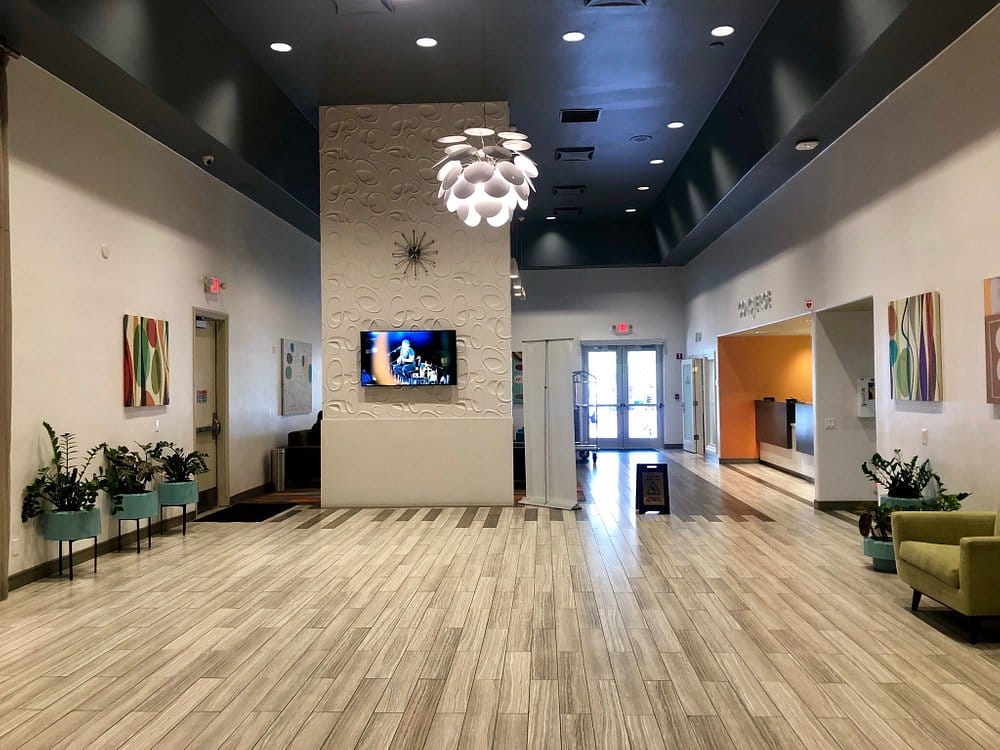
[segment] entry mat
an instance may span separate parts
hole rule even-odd
[[[223,523],[234,522],[252,523],[265,521],[291,508],[295,507],[295,503],[237,503],[196,519],[196,522],[219,522]]]

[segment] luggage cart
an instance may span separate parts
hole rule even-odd
[[[584,371],[573,371],[574,403],[574,445],[577,463],[585,463],[589,458],[596,464],[598,446],[595,438],[591,437],[592,432],[596,433],[598,414],[598,409],[590,404],[590,391],[596,384],[596,377]]]

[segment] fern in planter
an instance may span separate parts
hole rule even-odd
[[[122,511],[122,495],[142,494],[149,491],[149,486],[159,471],[152,453],[155,447],[150,444],[138,444],[139,451],[132,450],[126,446],[111,448],[104,444],[103,448],[107,466],[105,474],[105,488],[112,499],[112,514]]]
[[[95,458],[103,449],[103,444],[95,447],[86,452],[81,459],[78,455],[75,436],[69,432],[57,435],[49,423],[42,422],[50,441],[53,454],[52,462],[38,470],[35,480],[23,490],[22,523],[44,512],[47,506],[56,511],[75,511],[90,510],[95,507],[99,492],[105,488],[105,478],[100,470],[87,477]]]
[[[150,451],[150,456],[154,458],[157,462],[166,482],[173,483],[186,482],[190,481],[198,474],[206,473],[208,469],[206,462],[207,454],[196,450],[189,453],[170,442],[162,441],[154,446]]]

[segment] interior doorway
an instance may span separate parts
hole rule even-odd
[[[702,385],[704,409],[704,450],[706,454],[718,455],[719,428],[717,363],[714,352],[703,359],[703,372]]]
[[[195,449],[205,454],[209,471],[198,476],[199,494],[198,513],[229,503],[228,418],[228,354],[227,317],[221,314],[196,311],[194,321],[194,356],[193,361]]]
[[[814,441],[815,434],[813,346],[813,315],[805,314],[719,337],[717,344],[717,363],[719,426],[719,461],[725,463],[760,463],[810,481],[815,477]]]
[[[703,382],[704,360],[700,358],[684,359],[681,365],[682,386],[681,395],[682,421],[683,420],[682,438],[684,450],[690,452],[704,454],[704,413]]]
[[[583,347],[584,369],[597,380],[587,391],[591,415],[590,438],[601,449],[655,449],[663,446],[663,402],[662,397],[663,347],[659,344],[641,345],[587,345]]]

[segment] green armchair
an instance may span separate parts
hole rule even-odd
[[[913,589],[912,609],[916,610],[923,594],[968,617],[970,624],[970,642],[977,643],[979,619],[1000,616],[1000,514],[987,512],[930,512],[892,512],[893,541],[898,576]]]

